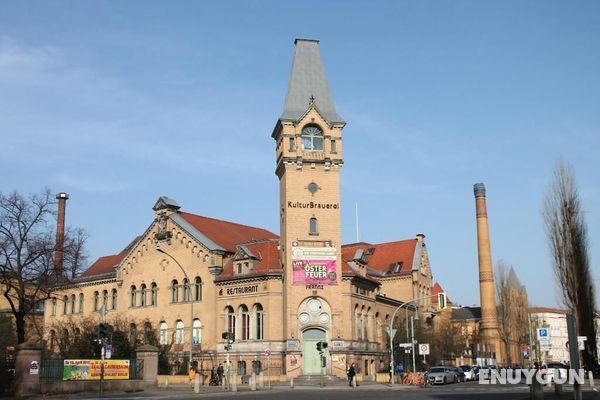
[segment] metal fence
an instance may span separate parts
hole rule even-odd
[[[2,358],[0,361],[0,397],[12,395],[14,390],[15,374],[15,359],[10,359]]]
[[[62,359],[43,359],[41,363],[40,374],[40,380],[63,380],[64,360]],[[130,359],[129,370],[129,380],[136,380],[143,379],[144,360]]]

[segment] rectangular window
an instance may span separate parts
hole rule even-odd
[[[289,151],[296,151],[295,137],[291,137],[289,141]]]
[[[257,311],[256,314],[256,339],[261,340],[265,339],[264,338],[263,325],[263,312],[261,311]]]
[[[331,153],[337,153],[337,149],[336,142],[334,139],[331,139]]]

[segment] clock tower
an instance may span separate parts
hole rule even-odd
[[[291,74],[283,112],[277,122],[272,135],[276,143],[276,173],[280,182],[280,257],[284,273],[283,292],[283,335],[288,344],[288,357],[300,354],[302,373],[307,375],[320,373],[320,360],[316,344],[321,341],[329,342],[342,330],[341,305],[341,279],[340,174],[343,163],[342,154],[342,133],[345,123],[336,112],[321,60],[318,40],[297,39]]]

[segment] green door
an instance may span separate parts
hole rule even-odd
[[[321,371],[321,366],[320,355],[316,345],[320,341],[325,341],[325,332],[319,329],[310,329],[303,332],[303,374],[308,375],[320,375]]]

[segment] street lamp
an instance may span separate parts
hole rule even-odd
[[[157,239],[156,244],[156,250],[161,253],[167,256],[174,261],[181,270],[184,275],[184,277],[188,283],[188,300],[190,303],[190,338],[189,361],[189,366],[192,367],[193,339],[194,332],[193,323],[193,302],[191,282],[186,272],[180,263],[170,254],[160,247],[159,241]],[[185,300],[185,285],[184,287],[183,295]]]
[[[413,299],[406,302],[397,307],[394,312],[390,321],[389,331],[390,341],[390,351],[391,359],[390,363],[391,371],[392,385],[394,384],[395,376],[394,354],[393,349],[393,339],[394,335],[393,324],[397,313],[401,308],[406,307],[410,304],[414,305],[415,309],[418,308],[417,301],[423,300],[431,297],[431,295]],[[411,344],[412,348],[413,364],[413,372],[415,372],[414,335],[414,326],[412,326]],[[442,292],[438,294],[440,308],[444,308],[446,304],[446,294]],[[411,320],[411,326],[412,324],[412,318]]]

